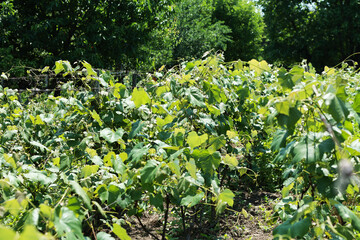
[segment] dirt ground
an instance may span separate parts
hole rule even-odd
[[[226,210],[222,215],[218,216],[216,220],[212,222],[206,221],[194,221],[189,220],[191,226],[187,225],[188,229],[185,234],[182,230],[182,222],[171,216],[174,214],[169,214],[169,223],[167,229],[167,239],[172,240],[212,240],[229,239],[263,240],[272,239],[272,231],[276,224],[273,220],[272,216],[273,212],[273,207],[280,195],[276,193],[272,193],[263,191],[259,191],[251,193],[243,192],[236,195],[234,202],[233,211]],[[127,230],[130,237],[135,240],[148,240],[161,239],[163,215],[153,213],[151,214],[146,214],[140,219],[146,230],[141,226],[138,220],[134,217],[128,219],[131,225]]]

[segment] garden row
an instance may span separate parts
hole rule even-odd
[[[126,219],[132,215],[141,221],[142,214],[153,210],[162,217],[163,229],[155,238],[165,239],[169,234],[169,218],[179,220],[178,228],[170,233],[175,236],[192,230],[193,219],[188,216],[195,213],[201,218],[200,223],[215,221],[231,208],[242,184],[254,190],[261,188],[274,190],[281,186],[282,200],[276,205],[274,217],[282,222],[273,232],[275,238],[291,238],[302,237],[308,239],[322,236],[352,239],[359,235],[360,227],[357,178],[354,172],[358,170],[360,108],[359,75],[355,70],[345,65],[338,69],[326,68],[322,74],[317,74],[311,66],[304,63],[288,70],[271,66],[264,61],[236,62],[224,63],[221,55],[212,55],[190,62],[185,62],[167,71],[162,69],[139,82],[136,88],[132,89],[130,78],[120,82],[107,71],[95,72],[87,61],[76,67],[65,61],[58,61],[53,69],[43,68],[70,80],[60,85],[60,96],[22,92],[6,88],[0,90],[0,230],[5,239],[50,238],[73,239],[130,239],[126,229],[131,229]]]

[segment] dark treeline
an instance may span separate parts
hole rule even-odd
[[[55,60],[66,59],[72,62],[84,59],[99,68],[123,70],[137,70],[150,71],[163,65],[172,66],[180,60],[201,57],[203,53],[211,49],[224,51],[226,61],[238,60],[265,59],[269,62],[283,64],[287,66],[306,59],[320,71],[325,65],[332,67],[360,49],[360,5],[358,0],[320,0],[316,1],[306,0],[290,0],[286,1],[268,0],[249,1],[245,0],[126,0],[119,1],[109,0],[50,0],[4,0],[0,6],[0,72],[8,72],[14,75],[22,73],[17,66],[26,66],[36,68],[54,64]],[[356,55],[352,59],[359,59]]]

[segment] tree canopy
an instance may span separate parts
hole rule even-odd
[[[0,5],[0,71],[7,71],[14,66],[22,66],[39,67],[51,64],[58,59],[66,59],[71,62],[85,60],[100,68],[127,70],[132,69],[150,70],[165,65],[171,66],[183,59],[200,58],[204,52],[212,49],[224,51],[225,61],[259,59],[265,59],[270,62],[283,64],[288,66],[306,59],[320,70],[326,65],[334,66],[360,49],[360,5],[358,0],[316,0],[291,0],[287,1],[265,0],[252,1],[240,0],[145,0],[141,1],[133,0],[116,1],[112,0],[70,0],[66,1],[54,0],[49,1],[41,0],[4,0]],[[360,58],[353,57],[356,61]]]
[[[360,51],[360,28],[359,24],[360,12],[360,5],[358,0],[346,0],[342,1],[332,0],[321,1],[299,0],[282,1],[270,0],[261,0],[261,4],[264,15],[264,21],[266,25],[267,43],[265,47],[265,58],[271,61],[279,61],[288,65],[306,59],[319,69],[323,68],[326,65],[333,66],[339,63],[354,53]]]
[[[226,61],[231,61],[240,59],[243,60],[250,60],[254,58],[258,58],[262,55],[263,45],[262,47],[264,24],[260,12],[256,10],[254,3],[241,0],[218,0],[215,5],[214,18],[225,22],[223,23],[231,29],[230,37],[231,41],[228,42],[225,54]]]

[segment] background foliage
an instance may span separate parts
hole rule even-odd
[[[312,63],[319,72],[325,65],[334,66],[359,50],[360,39],[359,32],[359,4],[357,0],[341,1],[329,0],[321,1],[294,0],[283,2],[268,0],[255,1],[235,0],[185,0],[177,1],[169,0],[155,1],[151,0],[143,1],[128,0],[120,2],[99,0],[93,2],[85,1],[27,1],[7,0],[1,2],[0,17],[1,36],[0,43],[0,71],[7,71],[12,67],[18,66],[39,67],[53,62],[59,59],[67,59],[71,62],[86,60],[101,68],[108,68],[120,70],[153,70],[163,65],[172,66],[182,60],[201,57],[203,53],[211,49],[225,51],[225,57],[227,61],[242,59],[247,61],[253,58],[264,58],[272,62],[283,64],[288,67],[305,59]],[[358,54],[350,59],[358,60]]]
[[[360,8],[359,1],[355,0],[341,1],[330,0],[322,1],[307,1],[297,0],[285,1],[263,0],[259,2],[262,8],[268,41],[265,47],[265,58],[271,61],[279,61],[288,66],[303,59],[307,59],[310,62],[320,71],[325,66],[334,66],[341,62],[354,53],[359,52],[360,42],[360,30],[358,25]],[[359,55],[350,58],[359,61]]]
[[[101,68],[107,68],[121,70],[147,70],[158,68],[162,65],[173,66],[178,60],[200,57],[206,51],[212,49],[225,51],[229,45],[227,54],[241,51],[238,56],[231,56],[231,58],[249,58],[252,53],[259,55],[258,46],[262,32],[260,14],[255,12],[254,5],[245,1],[225,3],[221,1],[193,0],[173,1],[169,0],[155,1],[134,1],[130,0],[119,2],[98,0],[94,2],[84,1],[26,1],[8,0],[1,3],[0,27],[2,32],[0,41],[1,57],[0,67],[1,71],[7,71],[12,67],[18,66],[37,67],[49,64],[59,59],[68,59],[71,63],[80,60],[86,60]],[[236,9],[234,13],[226,12],[231,9],[233,4]],[[241,27],[236,28],[239,22]],[[242,42],[245,46],[240,48]]]

